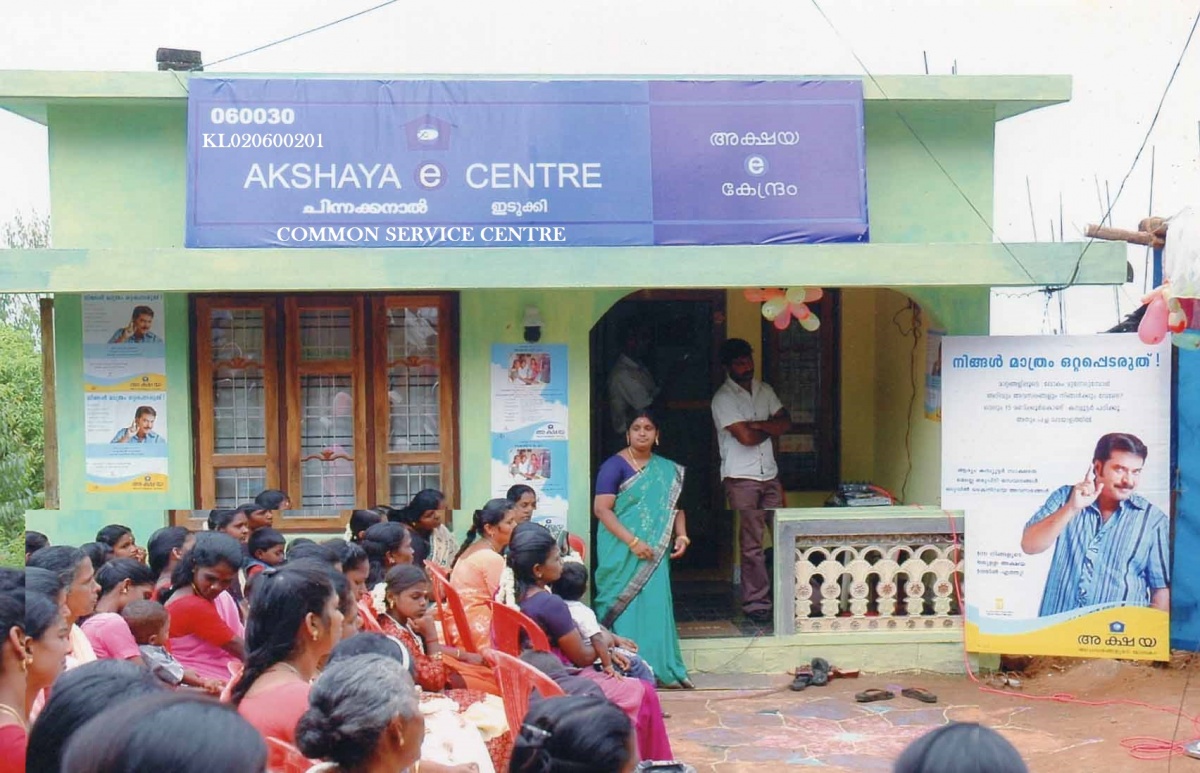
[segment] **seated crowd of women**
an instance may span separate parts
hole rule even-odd
[[[603,631],[583,636],[570,605],[580,605],[578,589],[567,599],[550,590],[563,574],[564,559],[557,538],[531,520],[535,492],[523,486],[507,499],[492,500],[476,512],[461,548],[442,522],[445,501],[436,491],[421,492],[407,508],[354,511],[344,540],[285,540],[273,527],[273,507],[252,518],[250,506],[211,513],[205,532],[170,526],[154,532],[143,551],[130,530],[117,524],[103,528],[94,543],[108,548],[49,545],[41,534],[28,533],[26,568],[0,571],[0,622],[7,634],[0,664],[0,771],[267,770],[374,771],[423,770],[632,770],[640,759],[671,759],[672,753],[649,665],[636,656],[637,642]],[[491,646],[491,601],[517,606],[545,631],[557,663],[579,676],[567,697],[538,701],[517,733],[510,733],[494,672],[483,656]],[[470,630],[459,633],[434,617],[425,562],[444,573],[464,603]],[[265,491],[283,508],[287,496]]]

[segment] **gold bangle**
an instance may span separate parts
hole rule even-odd
[[[628,548],[632,551],[640,541],[639,537],[635,536],[628,544]]]
[[[681,539],[685,542],[685,545],[690,546],[691,540],[687,535],[677,535],[675,539],[677,541]]]

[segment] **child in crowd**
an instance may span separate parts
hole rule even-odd
[[[483,690],[489,681],[490,671],[479,654],[467,652],[459,648],[442,645],[439,641],[433,616],[427,614],[429,610],[430,583],[424,572],[413,564],[401,564],[391,568],[387,573],[383,589],[381,625],[385,634],[396,637],[410,652],[413,658],[417,683],[426,690],[439,691],[449,688],[470,687]]]
[[[201,689],[212,695],[219,695],[226,684],[220,680],[200,677],[193,671],[185,669],[164,646],[169,639],[169,615],[163,605],[154,601],[137,600],[131,602],[124,607],[121,614],[132,633],[144,662],[154,675],[171,686],[184,685]]]
[[[588,570],[583,564],[573,560],[563,560],[562,576],[553,584],[552,591],[565,601],[575,625],[583,639],[590,641],[597,654],[601,670],[611,675],[618,673],[654,683],[654,674],[649,665],[636,654],[637,647],[636,643],[605,630],[599,623],[593,610],[581,601],[588,587]]]
[[[30,555],[42,548],[50,546],[50,541],[46,535],[37,531],[27,530],[25,533],[25,558],[27,563]]]
[[[248,538],[247,547],[248,557],[244,566],[245,575],[248,580],[266,568],[280,566],[285,560],[285,551],[286,540],[280,532],[270,527],[265,527],[252,532]]]

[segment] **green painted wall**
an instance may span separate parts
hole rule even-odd
[[[610,290],[531,290],[523,291],[463,291],[459,297],[461,335],[460,346],[461,507],[467,513],[482,505],[490,496],[490,356],[492,343],[523,343],[522,317],[526,305],[537,305],[545,322],[540,343],[567,344],[569,363],[569,501],[568,528],[574,533],[587,534],[591,515],[590,440],[591,369],[589,359],[589,338],[592,325],[626,292]],[[469,525],[467,517],[455,519],[456,532],[463,532]]]
[[[460,289],[461,508],[469,513],[489,494],[488,366],[491,343],[521,341],[520,317],[526,304],[538,304],[547,323],[542,340],[571,347],[570,527],[584,532],[590,509],[590,379],[587,342],[592,325],[618,299],[640,287],[639,272],[662,271],[662,261],[677,261],[678,287],[712,286],[715,267],[706,257],[723,252],[716,249],[652,252],[659,260],[623,261],[626,251],[610,250],[622,271],[588,270],[589,289],[480,290],[512,272],[506,262],[472,259],[469,271],[456,259],[433,267],[417,287],[399,255],[393,264],[374,255],[355,264],[355,251],[332,251],[323,268],[345,288],[407,290],[431,285]],[[157,102],[135,107],[77,102],[48,107],[54,242],[57,248],[178,248],[182,242],[185,199],[185,102]],[[905,126],[893,103],[873,99],[866,104],[868,184],[872,243],[991,242],[990,232],[955,188],[955,183],[986,216],[992,212],[994,109],[985,103],[904,104],[903,115],[955,181],[951,184]],[[841,274],[849,286],[843,297],[843,474],[899,488],[907,401],[899,398],[910,378],[908,353],[890,321],[903,298],[873,286],[896,282],[895,267],[886,267],[890,281],[876,281],[850,247],[823,253],[811,268],[825,278],[841,259],[855,270]],[[78,295],[58,295],[56,320],[62,514],[92,526],[84,511],[117,510],[151,527],[161,525],[165,508],[192,506],[193,484],[186,293],[168,295],[170,491],[162,495],[87,495],[83,490],[80,300]],[[195,291],[226,287],[254,288],[256,280],[305,288],[322,278],[309,269],[295,276],[276,258],[267,264],[253,251],[179,253],[189,265],[120,263],[117,274],[130,276],[131,286],[184,272]],[[986,288],[908,289],[927,313],[955,332],[987,332]],[[914,407],[913,464],[908,501],[930,504],[937,502],[940,428],[922,419],[919,394]],[[807,261],[754,261],[754,276],[738,276],[747,285],[799,284],[805,280]],[[757,341],[758,311],[730,291],[729,333]],[[924,349],[919,345],[913,359],[920,374]],[[52,515],[35,515],[31,523],[52,523]],[[459,517],[455,528],[464,531],[467,519]],[[75,539],[76,527],[63,527]]]

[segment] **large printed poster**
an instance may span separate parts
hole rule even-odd
[[[83,296],[83,358],[86,488],[90,492],[166,491],[168,485],[166,424],[166,343],[163,336],[164,322],[163,295],[155,293],[133,294],[89,294]]]
[[[492,496],[502,498],[513,485],[528,485],[538,494],[534,521],[553,527],[565,528],[568,502],[568,347],[561,344],[535,344],[515,345],[493,344],[491,361]]]
[[[1171,346],[1145,347],[1135,334],[1064,337],[948,337],[943,340],[943,507],[966,511],[967,648],[974,652],[1161,660],[1169,658],[1170,529],[1169,508]]]

